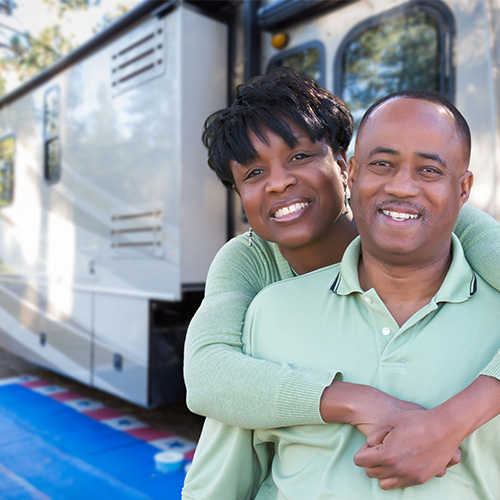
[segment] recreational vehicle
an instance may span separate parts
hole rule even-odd
[[[249,0],[147,1],[139,4],[116,23],[25,84],[0,99],[0,346],[26,359],[143,406],[157,406],[183,397],[182,350],[187,323],[201,301],[207,269],[217,250],[233,235],[246,229],[239,204],[208,169],[200,136],[205,117],[228,104],[237,83],[281,65],[294,66],[345,99],[357,121],[375,99],[402,88],[423,88],[439,92],[457,105],[471,125],[473,139],[472,168],[476,181],[470,202],[499,220],[500,132],[500,4],[495,0],[354,0]]]

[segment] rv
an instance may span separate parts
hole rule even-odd
[[[187,324],[202,299],[206,274],[213,256],[229,237],[246,229],[240,205],[208,169],[200,135],[205,117],[228,104],[237,84],[280,65],[294,66],[345,99],[357,122],[367,107],[382,95],[404,88],[423,88],[439,92],[457,105],[471,125],[473,140],[472,164],[476,182],[470,202],[500,220],[498,184],[500,173],[500,5],[494,0],[379,0],[342,1],[338,0],[194,0],[144,1],[103,32],[25,84],[0,99],[0,346],[33,362],[143,406],[153,407],[183,398],[182,349]]]

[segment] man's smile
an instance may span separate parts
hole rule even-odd
[[[397,221],[400,221],[412,219],[416,219],[420,217],[418,214],[411,214],[407,213],[388,210],[381,210],[381,211],[384,215],[388,216]]]

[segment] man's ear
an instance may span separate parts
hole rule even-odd
[[[348,178],[347,180],[347,184],[350,191],[352,192],[352,188],[355,178],[357,171],[358,166],[356,158],[354,156],[349,159],[349,165],[347,173]]]
[[[466,203],[469,198],[473,183],[473,175],[471,171],[467,170],[461,177],[459,183],[460,181],[460,198],[461,206]]]

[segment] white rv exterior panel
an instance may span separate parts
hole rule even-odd
[[[144,406],[148,406],[148,389],[149,327],[148,323],[149,301],[144,298],[137,298],[107,295],[98,295],[95,299],[95,322],[97,326],[93,347],[93,385],[99,388]]]
[[[180,92],[180,121],[179,125],[183,165],[190,165],[192,168],[180,168],[181,186],[178,207],[183,207],[180,215],[181,225],[181,238],[183,245],[181,256],[181,279],[183,283],[204,284],[207,270],[213,258],[226,239],[227,197],[225,190],[207,164],[207,152],[201,142],[201,134],[204,121],[211,113],[226,106],[227,92],[227,29],[216,22],[206,18],[202,24],[196,20],[200,16],[191,10],[180,10],[182,33],[180,49],[174,52],[180,59],[180,73],[182,77]]]
[[[146,16],[0,111],[0,140],[11,133],[16,137],[14,202],[0,211],[0,293],[9,298],[8,305],[0,306],[0,316],[4,318],[4,345],[29,359],[143,405],[148,404],[149,336],[149,300],[181,302],[185,286],[202,290],[210,261],[226,240],[226,193],[208,167],[201,139],[202,125],[207,116],[227,103],[227,26],[181,5],[162,17]],[[47,92],[58,88],[61,165],[61,177],[56,183],[44,180],[44,100]],[[30,305],[20,290],[29,286]],[[29,308],[30,313],[24,321],[21,313]],[[58,311],[53,318],[47,310]]]

